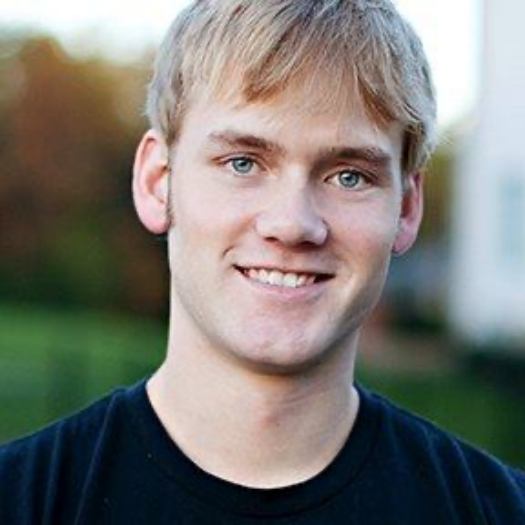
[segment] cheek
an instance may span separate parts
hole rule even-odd
[[[250,228],[253,221],[253,204],[247,199],[223,188],[218,184],[210,183],[206,184],[206,177],[202,174],[189,181],[185,180],[178,185],[174,185],[172,202],[173,218],[171,232],[173,258],[185,261],[186,266],[202,266],[197,272],[203,271],[203,265],[215,269],[218,259],[220,263],[226,253],[239,242],[245,232]]]
[[[358,258],[366,259],[369,264],[390,254],[397,232],[398,218],[395,206],[391,204],[382,206],[380,203],[376,205],[355,206],[351,211],[347,210],[343,213],[338,213],[329,220],[332,225],[333,237],[343,249],[347,255],[353,259]]]

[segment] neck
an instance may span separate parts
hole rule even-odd
[[[148,394],[154,409],[169,434],[182,451],[203,470],[220,478],[242,485],[257,488],[272,488],[296,484],[311,478],[320,472],[332,461],[343,446],[354,423],[358,407],[358,395],[352,384],[356,341],[342,351],[332,353],[331,359],[311,367],[308,371],[288,375],[263,373],[223,359],[217,351],[180,340],[180,332],[171,330],[167,359],[147,384]]]

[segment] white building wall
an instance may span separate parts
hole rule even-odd
[[[477,127],[460,162],[456,180],[456,196],[453,226],[452,273],[450,293],[450,315],[452,323],[459,334],[475,343],[509,342],[525,351],[525,23],[525,3],[518,0],[485,0],[484,21],[484,46]]]

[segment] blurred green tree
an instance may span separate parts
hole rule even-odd
[[[142,229],[135,217],[131,201],[130,176],[135,146],[145,126],[141,110],[148,73],[146,62],[130,66],[118,65],[101,58],[73,59],[51,38],[43,36],[18,37],[0,42],[0,162],[2,169],[0,192],[0,294],[4,300],[33,301],[69,306],[98,307],[121,309],[133,312],[157,315],[165,312],[168,288],[163,245]]]

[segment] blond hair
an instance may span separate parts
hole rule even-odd
[[[246,102],[269,100],[293,86],[316,93],[320,104],[355,103],[355,94],[360,97],[368,113],[380,124],[395,121],[403,126],[405,139],[402,166],[405,173],[422,168],[434,148],[435,136],[436,105],[429,67],[419,38],[389,0],[195,0],[174,21],[160,48],[148,94],[147,113],[152,127],[161,132],[170,147],[176,141],[182,119],[192,97],[204,90],[213,95],[241,94]]]

